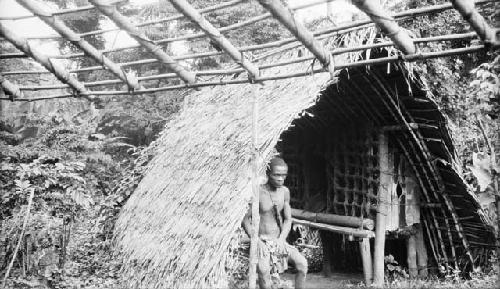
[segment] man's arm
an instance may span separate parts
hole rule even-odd
[[[282,230],[279,237],[280,239],[285,240],[289,233],[291,229],[292,219],[290,201],[290,193],[287,187],[284,193],[284,195],[283,219],[283,223]]]
[[[247,212],[242,222],[242,226],[247,235],[251,238],[252,234],[251,215],[251,204],[248,208]]]

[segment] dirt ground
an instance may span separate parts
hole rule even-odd
[[[333,273],[330,277],[326,277],[321,273],[311,273],[307,275],[306,284],[306,289],[315,289],[338,288],[345,288],[354,287],[359,284],[363,282],[363,274],[357,274]],[[288,289],[294,288],[294,274],[286,273],[281,275],[282,281],[284,288]]]

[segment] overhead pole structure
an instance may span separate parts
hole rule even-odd
[[[101,13],[105,15],[119,27],[124,30],[142,46],[155,56],[161,63],[165,65],[187,84],[194,84],[196,81],[196,74],[187,70],[164,51],[161,47],[157,45],[151,40],[132,23],[131,23],[129,19],[122,15],[109,0],[89,0]]]
[[[59,64],[52,61],[49,57],[32,45],[24,38],[21,37],[16,34],[10,29],[8,28],[0,21],[0,36],[4,37],[10,42],[17,48],[44,66],[48,70],[54,74],[60,81],[69,85],[76,93],[90,97],[92,96],[90,91],[88,91],[84,84],[79,81],[73,76],[63,67]]]
[[[323,45],[319,41],[315,39],[313,34],[300,22],[296,21],[289,8],[285,7],[279,0],[258,0],[261,5],[265,8],[291,32],[322,64],[324,68],[327,68],[332,78],[334,77],[334,69],[335,71],[333,57]]]
[[[259,76],[259,68],[246,58],[241,51],[240,51],[216,28],[208,21],[190,4],[184,0],[172,0],[170,1],[177,10],[183,14],[193,22],[198,25],[201,30],[214,42],[223,50],[237,63],[247,71],[249,79],[254,80],[258,80]]]
[[[34,0],[16,0],[19,4],[39,17],[39,18],[69,41],[81,49],[86,54],[87,54],[100,64],[104,66],[110,71],[127,84],[129,90],[135,90],[141,88],[136,77],[130,74],[128,74],[118,65],[112,61],[101,52],[99,51],[93,46],[68,27],[50,11],[48,11],[44,5],[38,1]]]
[[[486,46],[489,46],[493,48],[500,46],[500,39],[497,38],[495,29],[494,29],[489,25],[481,14],[476,9],[474,1],[468,0],[450,0],[453,6],[472,27],[474,29]]]
[[[23,94],[19,87],[15,84],[6,79],[1,73],[0,75],[0,85],[4,91],[6,95],[9,95],[10,100],[13,101],[17,98],[23,98]]]
[[[371,18],[371,19],[395,44],[404,54],[415,54],[417,51],[416,47],[412,39],[404,29],[400,27],[394,18],[381,6],[380,1],[366,0],[352,0],[352,3]]]

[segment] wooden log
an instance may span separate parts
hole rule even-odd
[[[359,238],[372,238],[376,236],[373,231],[361,229],[358,229],[327,224],[314,222],[292,218],[293,223],[311,227],[317,229],[329,231],[340,234],[347,235]]]
[[[174,60],[168,54],[163,51],[163,49],[155,44],[142,32],[117,10],[115,6],[109,4],[109,0],[88,0],[102,13],[107,16],[119,27],[124,30],[143,47],[157,58],[163,64],[176,74],[187,84],[192,84],[196,82],[196,75],[189,71]]]
[[[48,70],[52,72],[59,80],[66,83],[80,95],[93,95],[85,87],[83,83],[80,82],[59,64],[51,61],[49,57],[42,52],[35,46],[31,44],[25,39],[16,34],[15,33],[0,22],[0,36],[5,37],[10,42],[17,48],[25,53],[44,66]],[[69,93],[71,97],[75,97],[75,94]],[[5,99],[10,100],[10,97]]]
[[[470,0],[451,0],[453,6],[462,16],[473,28],[479,36],[484,42],[486,44],[494,47],[500,45],[500,40],[496,37],[496,33],[476,9],[474,1]]]
[[[41,3],[37,1],[17,0],[18,3],[28,10],[37,15],[44,22],[74,44],[98,63],[104,66],[115,75],[128,85],[129,90],[135,90],[141,88],[138,81],[134,75],[126,73],[121,67],[112,61],[101,52],[85,40],[83,39],[63,22],[56,17]]]
[[[360,251],[362,260],[364,277],[365,283],[366,286],[370,286],[372,282],[373,277],[372,258],[371,259],[370,243],[368,238],[363,238],[359,243]]]
[[[410,278],[416,278],[418,274],[417,260],[416,243],[416,237],[413,233],[406,239],[407,251],[407,259],[409,274]]]
[[[418,272],[418,276],[422,278],[426,278],[428,275],[428,260],[427,249],[425,245],[425,243],[422,225],[421,224],[417,224],[416,226],[415,224],[416,232],[415,236],[416,244],[417,262]]]
[[[386,221],[386,217],[388,213],[388,206],[387,206],[389,191],[391,180],[391,176],[389,173],[389,161],[388,140],[387,136],[384,132],[380,132],[378,138],[379,169],[380,171],[380,183],[378,193],[379,196],[376,220],[373,267],[374,271],[374,276],[373,285],[377,287],[382,287],[384,283],[384,273],[385,241]]]
[[[248,73],[249,78],[256,80],[259,76],[259,70],[257,66],[252,63],[225,37],[192,6],[185,0],[171,0],[171,2],[175,8],[187,17],[194,23],[214,42],[232,58],[237,63],[245,69]]]
[[[414,43],[406,31],[403,30],[397,23],[393,17],[391,17],[389,13],[383,9],[379,1],[353,0],[353,4],[357,6],[361,10],[367,14],[372,20],[373,22],[377,24],[386,35],[393,40],[397,47],[405,54],[412,54],[416,53],[416,48]]]
[[[82,12],[94,9],[95,7],[92,5],[86,5],[82,6],[73,8],[62,9],[52,12],[52,15],[56,16],[57,15],[65,15],[69,14]],[[37,17],[37,15],[32,15],[10,16],[4,16],[0,17],[0,20],[19,20],[33,18]],[[115,5],[128,0],[112,0],[111,2],[110,0],[110,5]],[[29,37],[29,39],[43,39],[45,38],[36,37],[32,37],[34,38]],[[60,37],[62,36],[58,35],[55,35],[50,38],[55,37],[61,38]]]
[[[405,57],[404,61],[411,62],[420,60],[467,54],[478,52],[484,50],[484,45],[475,45],[470,47],[451,49],[442,51],[430,52],[425,52]],[[208,86],[247,83],[250,81],[246,79],[233,79],[228,80],[200,82],[190,85],[185,84],[168,86],[156,88],[150,88],[134,91],[134,94],[145,94],[166,91]],[[336,69],[350,68],[401,62],[401,58],[398,56],[392,56],[386,57],[358,61],[351,63],[343,63],[336,65]],[[298,77],[309,76],[313,73],[323,73],[325,72],[323,68],[317,68],[306,71],[293,72],[284,74],[265,76],[260,77],[260,81],[284,79]],[[41,97],[16,99],[16,101],[23,101],[27,102],[51,99],[74,97],[74,95],[70,93],[62,93],[64,94],[53,95],[49,95]],[[92,95],[126,95],[130,93],[127,91],[92,91]],[[7,98],[0,98],[0,100],[10,100]],[[80,94],[84,96],[89,94]]]
[[[369,219],[363,219],[358,217],[352,216],[347,216],[331,214],[323,213],[316,213],[298,209],[292,209],[292,216],[295,218],[315,222],[344,226],[355,228],[361,228],[371,230],[373,230],[374,226],[373,220]]]
[[[318,40],[314,39],[314,35],[300,22],[295,20],[289,9],[283,5],[279,0],[258,0],[263,7],[270,11],[273,16],[277,19],[320,61],[323,67],[327,68],[333,78],[333,74],[335,69],[333,63],[332,57]]]
[[[259,90],[254,88],[252,103],[252,146],[252,189],[251,218],[252,231],[251,232],[251,239],[249,261],[249,276],[248,274],[249,289],[255,289],[256,287],[258,252],[257,248],[258,244],[258,238],[260,218],[259,209],[259,202],[260,188],[258,178],[259,180],[259,166],[258,159],[259,161],[258,140],[258,116],[259,111],[258,98]]]

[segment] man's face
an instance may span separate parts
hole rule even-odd
[[[270,171],[268,181],[270,185],[276,188],[283,186],[287,175],[288,169],[286,166],[273,166]]]

